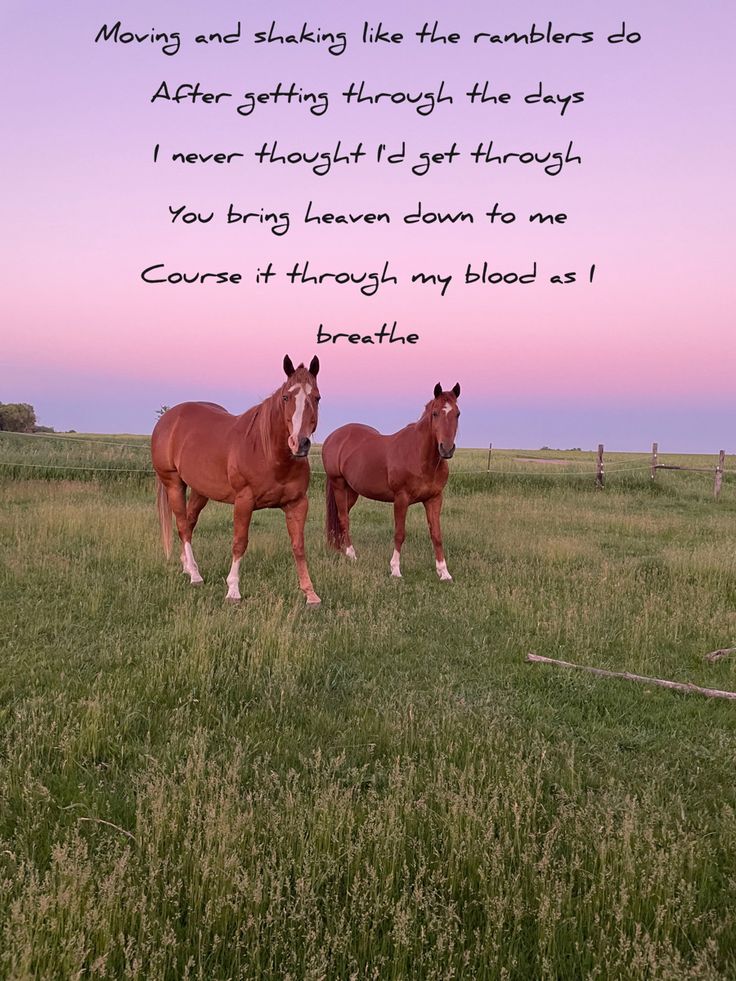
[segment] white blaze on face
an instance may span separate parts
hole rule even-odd
[[[442,411],[446,414],[450,413],[452,408],[450,403],[446,402],[443,407]]]
[[[298,385],[293,386],[288,390],[291,392],[296,392],[295,401],[296,405],[291,422],[291,432],[288,440],[288,444],[292,452],[296,453],[299,447],[299,434],[301,429],[307,397],[312,392],[312,386],[308,384],[304,386]]]

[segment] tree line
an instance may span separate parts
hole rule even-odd
[[[0,403],[0,431],[25,433],[44,432],[54,432],[52,427],[41,426],[37,424],[35,409],[30,403]]]

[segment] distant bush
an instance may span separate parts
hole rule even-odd
[[[581,452],[581,447],[574,447],[563,450],[545,445],[540,448],[540,452],[544,451],[553,452]]]

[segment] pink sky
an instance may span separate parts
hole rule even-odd
[[[45,4],[11,2],[5,33],[4,81],[15,93],[6,115],[0,401],[33,401],[43,422],[62,428],[148,431],[159,403],[212,397],[238,412],[277,385],[284,351],[298,361],[321,356],[324,428],[357,418],[393,430],[416,415],[437,380],[464,386],[463,444],[612,443],[612,448],[640,448],[655,439],[676,449],[734,448],[734,238],[732,56],[733,6],[724,3],[613,3],[593,11],[587,2],[521,3],[495,14],[486,4],[437,5],[373,3],[369,20],[406,33],[404,45],[374,49],[357,43],[363,16],[337,3],[279,3],[265,14],[228,0],[206,8],[171,2],[104,4],[84,0],[49,17]],[[259,167],[250,155],[264,142],[276,139],[291,150],[407,142],[410,154],[489,141],[505,151],[564,149],[571,139],[584,164],[551,178],[533,167],[473,165],[467,155],[421,179],[404,168],[367,164],[319,178],[304,168]],[[303,105],[259,106],[249,118],[236,114],[237,97],[213,107],[149,101],[164,79],[170,86],[197,81],[211,91],[268,91],[279,81],[330,94],[329,112],[316,119]],[[379,271],[387,258],[400,282],[366,298],[353,286],[289,286],[282,271],[308,258],[313,271]],[[405,105],[345,107],[338,94],[353,80],[373,91],[435,91],[441,80],[457,100],[424,118]],[[467,42],[475,30],[522,31],[551,19],[560,31],[595,30],[596,42],[582,46],[475,46]],[[316,325],[367,333],[392,320],[421,336],[415,348],[315,345]],[[285,32],[309,26],[349,33],[347,53],[331,57],[323,46],[253,46],[252,31],[266,29],[273,18]],[[169,58],[155,45],[93,44],[98,28],[119,19],[130,31],[181,31],[182,49]],[[242,272],[239,286],[142,284],[140,270],[159,261],[172,270]],[[462,286],[465,265],[480,266],[486,259],[493,269],[527,271],[536,259],[540,281],[532,286]],[[391,225],[305,228],[301,220],[308,200],[317,211],[389,212]],[[241,211],[289,211],[292,228],[280,238],[258,224],[225,226],[220,217],[231,201]],[[421,200],[426,209],[475,212],[475,225],[407,226],[400,219]],[[246,160],[228,167],[181,167],[165,159],[176,151],[244,151]],[[464,36],[456,49],[417,45],[411,32],[433,19]],[[585,101],[565,111],[521,102],[541,82],[551,92],[585,91]],[[462,93],[485,80],[514,97],[507,106],[469,106]],[[242,43],[204,48],[190,43],[197,32],[232,29],[242,19]],[[217,216],[207,225],[173,227],[167,208],[181,205]],[[601,39],[623,21],[644,35],[639,45],[606,45]],[[447,294],[407,281],[418,271],[454,274]],[[492,226],[481,216],[497,201],[520,216],[513,226]],[[562,227],[531,227],[525,217],[534,210],[570,215]],[[271,260],[280,274],[268,287],[253,283],[254,270]],[[582,281],[564,287],[546,281],[552,273],[576,269]]]

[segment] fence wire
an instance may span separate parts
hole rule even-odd
[[[19,461],[0,461],[0,467],[48,470],[60,470],[76,472],[117,473],[133,473],[155,475],[155,470],[151,468],[90,467],[61,464],[36,464]],[[499,475],[504,476],[546,478],[575,477],[597,477],[596,469],[574,471],[560,471],[556,472],[511,470],[497,469],[459,470],[450,468],[450,475]],[[607,468],[603,476],[605,477],[616,474],[642,472],[650,469],[649,465],[634,467],[615,467]],[[688,471],[684,467],[681,472],[691,472],[704,476],[713,477],[711,472],[698,470]],[[314,467],[310,462],[310,468],[315,475],[325,475],[326,471]],[[722,470],[723,474],[736,474],[736,470]]]
[[[0,466],[11,468],[21,467],[30,469],[53,470],[105,473],[143,473],[151,475],[155,475],[153,468],[136,469],[117,467],[82,467],[63,464],[33,464],[22,462],[4,461],[0,461]]]
[[[504,476],[546,478],[587,477],[596,478],[598,469],[575,470],[561,469],[556,471],[548,470],[521,470],[502,468],[455,469],[450,466],[450,475],[473,475],[494,474]],[[33,439],[46,439],[50,441],[84,443],[94,446],[110,446],[123,449],[150,450],[150,442],[134,443],[100,439],[63,433],[18,433],[0,430],[0,436],[23,437]],[[22,461],[10,461],[0,460],[0,467],[46,470],[62,470],[76,472],[147,474],[155,476],[154,468],[93,467],[58,464],[29,463]],[[603,477],[617,474],[641,472],[651,469],[651,461],[647,457],[647,461],[635,466],[629,466],[627,461],[621,464],[605,464]],[[677,469],[681,472],[699,473],[704,476],[714,476],[717,468],[711,470],[682,467]],[[310,466],[315,475],[325,475],[325,471],[313,465],[314,457],[310,457]],[[736,469],[723,468],[721,474],[736,474]],[[542,465],[540,461],[530,459],[525,463]],[[569,465],[574,465],[576,461],[569,461]],[[566,466],[563,462],[555,466]]]
[[[124,448],[143,449],[150,450],[150,442],[144,441],[137,443],[97,439],[96,437],[89,437],[66,434],[67,433],[23,433],[0,430],[0,437],[7,436],[36,439],[47,439],[53,441],[69,441],[85,443],[93,445],[104,445]],[[144,439],[148,440],[148,436]]]

